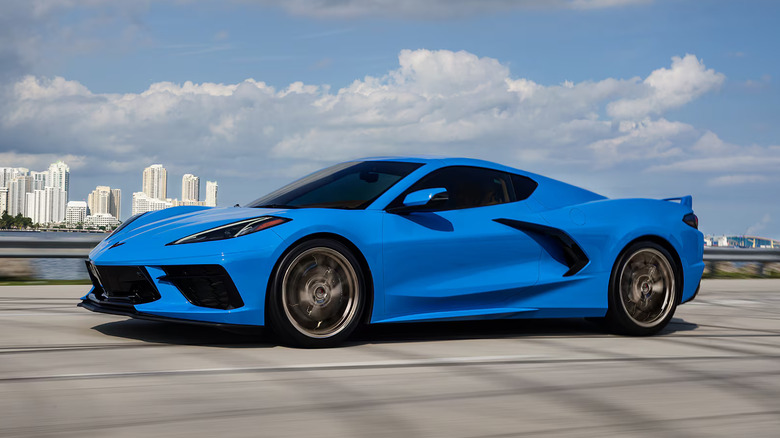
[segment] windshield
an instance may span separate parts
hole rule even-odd
[[[364,209],[387,190],[400,180],[423,164],[419,163],[384,161],[366,161],[342,163],[322,170],[296,181],[250,203],[247,207],[264,208],[303,208],[310,207],[348,209]]]

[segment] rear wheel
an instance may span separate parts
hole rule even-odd
[[[269,297],[269,324],[284,343],[295,346],[310,347],[331,347],[343,342],[359,325],[365,302],[365,280],[358,261],[346,246],[337,241],[328,239],[316,239],[301,243],[286,254],[276,269]]]
[[[679,301],[681,284],[679,280],[679,270],[674,260],[666,249],[654,242],[638,242],[631,245],[623,251],[612,271],[609,289],[609,308],[606,319],[615,332],[633,335],[652,335],[663,329],[671,319]]]

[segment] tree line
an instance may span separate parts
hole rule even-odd
[[[28,217],[24,217],[20,212],[15,216],[11,216],[6,212],[4,212],[0,217],[0,229],[38,229],[42,227],[42,225],[37,223],[33,223],[32,219]],[[54,228],[75,230],[90,229],[94,229],[103,231],[112,229],[116,227],[98,226],[100,227],[85,227],[83,223],[80,222],[76,224],[56,224],[50,225],[46,228]]]
[[[29,228],[33,226],[32,219],[24,216],[20,213],[15,216],[10,216],[7,212],[3,212],[2,216],[0,216],[0,229],[22,229]]]

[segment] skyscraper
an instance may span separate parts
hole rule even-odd
[[[144,169],[143,174],[142,190],[149,198],[165,200],[167,197],[167,170],[160,164],[154,164]]]
[[[49,176],[49,172],[47,171],[38,172],[34,171],[30,171],[30,176],[32,179],[32,191],[39,190],[43,190],[47,185],[46,183]]]
[[[87,204],[89,208],[89,215],[104,214],[109,214],[118,219],[121,208],[121,189],[112,189],[107,186],[97,186],[88,196]]]
[[[2,167],[0,170],[0,187],[9,187],[11,182],[15,177],[20,176],[27,176],[29,173],[29,169],[23,168],[18,168]]]
[[[88,195],[87,202],[89,209],[89,214],[108,213],[108,209],[110,194],[110,187],[106,186],[97,186],[95,190],[94,190]]]
[[[27,212],[25,211],[26,199],[26,194],[31,193],[32,191],[32,177],[28,176],[16,176],[11,181],[9,185],[8,200],[8,215],[15,216],[20,213],[23,215]]]
[[[217,195],[218,185],[216,181],[206,181],[206,191],[205,204],[206,206],[215,207],[217,206]]]
[[[199,201],[199,177],[195,176],[191,174],[184,174],[182,180],[182,201]]]
[[[0,215],[1,215],[5,212],[7,212],[8,188],[3,186],[2,186],[0,186]]]
[[[48,172],[45,178],[45,187],[56,187],[65,193],[67,199],[67,193],[69,190],[69,166],[60,160],[55,163],[52,163],[49,167]],[[62,212],[62,216],[64,217],[65,208],[63,205]]]
[[[121,189],[111,189],[111,193],[110,204],[108,213],[115,217],[116,219],[120,219],[121,211]]]
[[[47,187],[42,190],[37,190],[26,194],[25,216],[31,218],[33,223],[46,224],[60,223],[65,220],[66,206],[66,192],[59,187]]]

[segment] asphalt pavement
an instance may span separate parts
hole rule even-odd
[[[320,350],[293,349],[279,346],[263,333],[230,333],[213,328],[136,320],[92,313],[74,306],[88,286],[0,286],[0,437],[34,436],[113,437],[162,436],[418,437],[601,436],[711,437],[716,436],[778,436],[780,429],[780,280],[705,280],[697,300],[679,307],[673,321],[662,334],[644,339],[609,335],[599,325],[579,319],[380,325],[368,328],[343,348]]]

